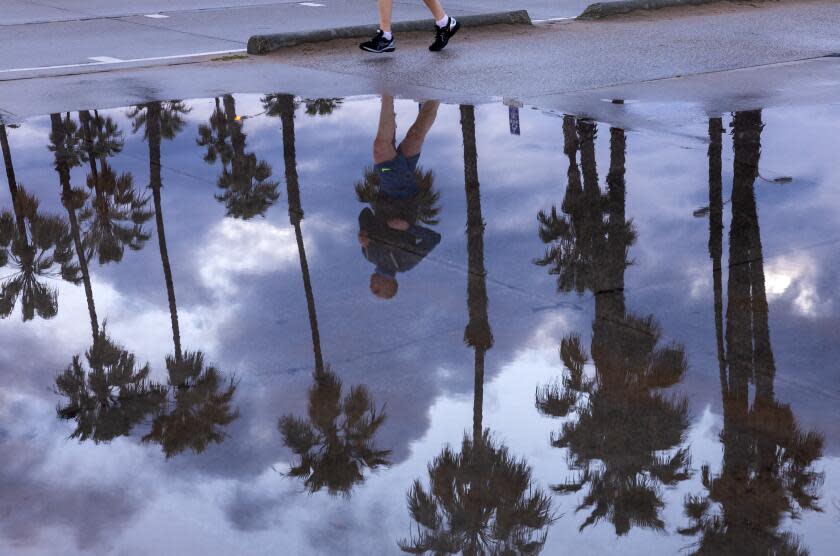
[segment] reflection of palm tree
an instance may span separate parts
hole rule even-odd
[[[209,119],[209,125],[203,124],[198,127],[198,131],[199,135],[196,141],[199,146],[205,146],[207,150],[203,158],[207,163],[212,164],[219,160],[221,161],[223,168],[227,168],[233,156],[229,138],[230,134],[227,118],[218,97],[216,97],[214,110]]]
[[[60,419],[76,421],[76,429],[70,436],[81,441],[90,439],[97,443],[110,441],[119,436],[128,435],[131,430],[165,401],[165,389],[148,381],[149,365],[138,366],[134,356],[112,340],[102,326],[100,330],[93,297],[87,257],[84,250],[76,212],[86,199],[84,190],[71,188],[70,172],[73,167],[81,165],[83,159],[76,123],[67,115],[64,119],[58,114],[51,114],[50,149],[55,155],[55,168],[59,176],[62,203],[67,211],[70,224],[70,234],[79,264],[78,271],[85,288],[93,341],[83,360],[76,355],[66,370],[56,378],[57,392],[65,398],[65,403],[56,410]]]
[[[595,258],[602,247],[602,214],[605,201],[599,187],[595,164],[594,143],[597,129],[592,122],[565,116],[563,124],[564,136],[564,151],[568,158],[567,186],[561,208],[563,216],[558,214],[555,206],[548,212],[542,211],[537,215],[540,226],[539,233],[541,240],[549,246],[542,258],[535,260],[536,264],[549,267],[549,273],[557,276],[558,289],[563,292],[574,290],[581,294],[588,289],[592,289],[596,271]],[[578,151],[583,165],[583,181],[577,161]]]
[[[683,348],[675,344],[660,346],[660,331],[652,317],[640,318],[625,311],[624,280],[629,248],[636,236],[625,215],[625,136],[623,130],[611,129],[611,152],[607,194],[603,196],[597,182],[594,152],[595,125],[585,122],[577,125],[584,179],[582,191],[573,183],[569,190],[578,192],[564,200],[564,212],[570,215],[561,237],[560,255],[550,257],[560,290],[591,289],[596,296],[591,349],[595,372],[594,380],[584,376],[584,367],[589,358],[576,333],[563,338],[559,351],[566,370],[563,380],[537,389],[536,406],[542,413],[559,418],[575,413],[578,420],[565,422],[561,434],[552,437],[552,445],[569,449],[571,466],[580,472],[576,480],[552,487],[556,492],[573,492],[590,485],[578,509],[592,509],[581,529],[606,517],[614,526],[617,534],[624,535],[634,526],[662,529],[660,484],[672,485],[688,477],[688,452],[686,447],[662,456],[682,443],[688,423],[686,399],[672,400],[654,391],[677,383],[687,368]],[[574,137],[570,121],[565,121],[567,153]],[[577,181],[577,170],[569,170],[570,181]],[[585,199],[584,206],[576,206],[577,198]],[[546,228],[541,217],[541,236]],[[569,164],[577,165],[573,154]]]
[[[213,366],[205,366],[203,352],[182,352],[176,300],[162,211],[161,190],[163,186],[161,174],[161,139],[173,139],[184,127],[183,117],[190,109],[180,101],[152,102],[132,108],[127,115],[133,120],[133,132],[137,132],[142,128],[149,147],[150,186],[154,202],[157,233],[167,292],[175,355],[165,357],[170,385],[174,392],[174,398],[167,409],[158,412],[153,421],[151,431],[143,438],[143,442],[154,442],[160,444],[168,458],[189,448],[196,453],[202,453],[210,443],[220,443],[225,439],[224,428],[238,417],[238,411],[230,409],[236,387],[232,378],[228,379]]]
[[[722,137],[723,131],[722,118],[709,118],[709,147],[708,151],[709,163],[709,242],[708,246],[713,269],[714,308],[716,328],[716,339],[721,385],[724,389],[725,377],[725,358],[722,321],[722,244],[723,238],[722,163]]]
[[[52,146],[62,187],[62,199],[70,218],[86,291],[94,341],[86,356],[89,368],[87,372],[79,357],[56,380],[58,392],[67,397],[67,404],[59,408],[59,417],[78,421],[73,436],[83,440],[106,441],[127,433],[148,415],[156,414],[150,433],[143,437],[143,441],[161,443],[167,458],[189,448],[199,454],[210,443],[224,440],[223,429],[238,416],[229,408],[235,389],[232,379],[228,382],[217,369],[205,366],[201,352],[181,354],[174,294],[170,271],[167,282],[177,356],[166,358],[170,386],[174,389],[174,401],[167,404],[167,389],[148,381],[149,367],[137,368],[134,356],[115,344],[99,326],[86,264],[92,254],[83,250],[75,212],[84,201],[84,193],[70,186],[70,169],[82,161],[73,141],[74,122],[54,114],[52,118]],[[172,138],[182,125],[181,115],[187,110],[174,101],[162,109],[160,103],[152,103],[132,112],[136,130],[143,126],[150,145],[150,164],[164,267],[169,268],[160,204],[160,137]],[[103,186],[102,164],[98,165],[97,145],[105,142],[85,141],[87,161],[92,163],[88,181],[96,187]],[[90,129],[86,129],[84,137],[91,138]],[[106,122],[102,129],[115,129]]]
[[[800,431],[789,405],[778,403],[774,393],[775,365],[769,336],[768,309],[764,279],[763,258],[754,188],[760,154],[761,111],[737,112],[733,121],[734,165],[726,321],[725,335],[721,318],[716,317],[724,418],[721,440],[724,451],[721,473],[713,476],[708,466],[703,466],[703,481],[707,496],[689,496],[686,500],[686,513],[693,524],[680,532],[687,535],[700,534],[697,554],[808,554],[797,537],[778,528],[784,515],[795,517],[803,510],[819,510],[818,499],[822,475],[813,471],[812,464],[822,456],[823,439],[818,433]],[[719,150],[710,148],[710,192],[712,216],[722,213],[722,203],[717,193],[718,181]],[[720,238],[715,235],[722,225],[722,218],[710,227],[710,253],[715,265],[719,260]],[[722,297],[722,283],[715,281],[715,305]],[[752,404],[749,399],[749,384],[752,380],[755,386]],[[721,130],[720,122],[712,121],[709,130]]]
[[[296,105],[294,96],[285,94],[274,94],[264,97],[263,102],[267,115],[274,117],[280,117],[282,126],[283,151],[289,218],[294,229],[297,244],[310,324],[310,329],[315,359],[316,370],[324,370],[324,364],[321,347],[314,297],[304,243],[302,234],[301,223],[304,217],[300,196],[299,179],[296,162],[294,116]]]
[[[86,197],[85,191],[81,188],[72,188],[70,180],[70,173],[71,169],[82,164],[83,158],[79,142],[78,127],[68,114],[64,119],[60,114],[54,113],[51,118],[50,150],[54,152],[55,161],[54,165],[59,177],[62,204],[68,213],[68,220],[81,276],[85,291],[87,304],[92,330],[92,340],[95,344],[99,336],[99,327],[93,295],[88,263],[83,244],[77,212],[84,204]]]
[[[493,346],[493,336],[487,312],[488,302],[486,287],[486,272],[484,264],[484,230],[485,226],[482,215],[478,174],[474,106],[460,106],[461,122],[464,150],[465,188],[467,205],[467,230],[468,282],[467,295],[469,318],[464,334],[464,342],[474,349],[474,389],[475,395],[474,410],[473,439],[482,438],[483,428],[482,419],[485,352]]]
[[[0,147],[2,151],[7,178],[7,182],[10,192],[14,212],[16,216],[22,213],[23,207],[18,195],[19,191],[11,155],[11,152],[5,125],[0,124]],[[26,236],[25,224],[20,217],[16,223],[19,232],[21,236]]]
[[[305,487],[312,493],[326,488],[330,494],[349,493],[353,486],[364,481],[363,469],[389,465],[388,456],[391,450],[379,450],[372,441],[385,418],[385,413],[377,411],[374,402],[365,386],[354,386],[342,399],[342,382],[328,366],[321,370],[315,369],[313,386],[309,389],[308,421],[289,415],[282,417],[278,424],[284,443],[299,457],[299,461],[290,467],[289,476],[303,478]]]
[[[472,437],[465,435],[460,452],[456,454],[448,445],[429,465],[430,486],[428,490],[417,479],[408,493],[409,512],[419,528],[415,535],[398,543],[402,551],[418,554],[429,552],[436,554],[537,554],[542,550],[547,533],[544,529],[552,522],[549,497],[532,486],[530,466],[523,460],[517,460],[505,446],[495,441],[488,430],[482,428],[482,408],[485,352],[492,347],[493,339],[487,312],[486,273],[484,266],[483,239],[484,224],[481,214],[475,138],[474,107],[461,106],[461,120],[464,142],[469,274],[468,281],[468,300],[469,322],[465,330],[465,342],[475,350],[475,381]]]
[[[304,101],[305,111],[307,115],[314,116],[326,116],[330,115],[341,107],[344,99],[338,98],[319,98],[317,99],[305,99]]]
[[[6,318],[11,314],[20,298],[24,322],[33,319],[36,314],[45,320],[54,317],[58,311],[56,290],[39,279],[59,276],[77,284],[79,268],[73,262],[71,235],[67,225],[59,216],[46,215],[39,211],[37,199],[28,193],[17,183],[5,126],[0,124],[0,138],[9,189],[11,195],[13,212],[5,211],[0,212],[0,269],[11,264],[14,269],[13,275],[4,277],[0,287],[0,318]]]
[[[275,94],[264,97],[263,101],[267,114],[281,118],[285,172],[290,221],[295,232],[306,299],[315,361],[314,384],[309,390],[308,421],[289,414],[280,418],[278,426],[284,442],[300,459],[292,466],[288,475],[303,479],[305,487],[312,493],[326,488],[329,494],[349,493],[354,486],[364,481],[363,469],[389,465],[388,456],[391,450],[379,450],[374,443],[374,438],[385,419],[385,413],[377,409],[366,386],[355,386],[342,398],[342,381],[323,360],[314,297],[301,227],[303,217],[296,160],[294,120],[296,105],[293,95]]]
[[[402,551],[415,554],[462,554],[471,555],[500,554],[538,554],[544,545],[547,533],[544,529],[551,523],[550,500],[544,492],[533,487],[530,467],[525,460],[515,458],[506,447],[493,439],[487,429],[475,440],[465,434],[460,452],[456,454],[448,445],[428,466],[430,484],[428,489],[417,479],[408,494],[408,504],[411,515],[418,527],[417,534],[398,543]]]
[[[145,209],[149,199],[141,196],[135,188],[132,175],[127,172],[119,174],[112,168],[107,159],[122,151],[124,143],[123,134],[111,117],[101,117],[98,112],[80,111],[81,138],[85,147],[81,154],[90,166],[86,184],[95,193],[88,203],[80,210],[79,219],[86,228],[83,235],[87,258],[91,259],[95,253],[101,264],[121,261],[126,247],[136,251],[143,247],[149,236],[142,226],[152,215]]]
[[[217,99],[215,109],[209,120],[209,126],[203,125],[199,127],[198,145],[208,147],[204,160],[212,164],[218,158],[222,163],[222,171],[216,183],[223,193],[216,195],[217,200],[224,203],[228,216],[247,220],[258,215],[262,215],[278,198],[278,183],[269,179],[273,173],[271,167],[267,162],[258,160],[254,153],[246,152],[246,142],[247,136],[243,131],[242,118],[236,115],[235,98],[231,95],[225,95],[222,100],[223,111]]]
[[[564,416],[574,411],[579,419],[565,424],[560,434],[552,437],[552,445],[569,449],[572,468],[581,471],[576,480],[554,486],[554,490],[561,493],[576,492],[588,484],[588,491],[577,509],[592,509],[581,529],[604,518],[612,522],[618,535],[626,534],[634,526],[661,529],[665,526],[658,514],[663,507],[658,485],[673,485],[688,478],[688,449],[680,449],[668,456],[656,455],[682,444],[688,423],[686,400],[675,401],[653,391],[657,388],[668,386],[685,371],[683,348],[675,346],[658,347],[659,332],[651,318],[641,319],[628,315],[612,326],[614,330],[597,332],[598,322],[593,325],[593,359],[596,369],[595,380],[586,380],[582,373],[587,357],[576,334],[566,337],[560,346],[569,372],[562,385],[549,385],[538,392],[538,406],[546,415]],[[611,340],[618,342],[609,348],[601,343]],[[602,353],[608,348],[613,353]]]
[[[203,453],[210,444],[223,442],[226,437],[224,429],[239,416],[238,410],[230,408],[236,388],[233,378],[226,378],[224,374],[213,366],[206,366],[203,353],[186,351],[180,360],[167,355],[166,362],[170,388],[174,391],[174,398],[167,410],[160,413],[154,418],[150,432],[142,438],[143,442],[160,444],[168,459],[188,449],[197,454]]]
[[[128,115],[132,120],[134,134],[143,127],[144,139],[149,143],[150,187],[152,191],[159,247],[167,291],[176,360],[182,360],[182,353],[175,295],[166,239],[161,199],[162,180],[161,175],[161,139],[174,139],[175,135],[182,130],[184,123],[183,116],[191,110],[180,101],[165,102],[152,102],[130,109]]]
[[[66,403],[57,409],[60,419],[76,421],[76,428],[71,437],[84,441],[89,439],[97,443],[110,441],[120,436],[128,435],[134,427],[155,411],[166,401],[166,389],[147,380],[151,369],[148,364],[139,368],[133,355],[111,340],[103,327],[85,356],[88,366],[86,370],[80,356],[74,356],[71,365],[55,379],[58,393],[66,397]]]

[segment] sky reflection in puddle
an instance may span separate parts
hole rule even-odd
[[[14,553],[48,553],[57,542],[78,553],[144,553],[163,543],[177,554],[398,553],[401,548],[460,551],[481,537],[484,549],[575,551],[586,554],[696,551],[804,549],[825,555],[838,514],[837,242],[836,158],[831,151],[836,105],[742,112],[708,120],[708,144],[667,133],[616,129],[580,118],[499,105],[451,106],[374,97],[304,101],[280,94],[152,103],[133,108],[56,114],[2,129],[10,195],[2,195],[0,403],[0,549]]]

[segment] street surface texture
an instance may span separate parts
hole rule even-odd
[[[274,55],[275,60],[306,68],[378,79],[385,83],[425,86],[461,93],[519,98],[680,76],[820,57],[840,51],[840,3],[832,2],[797,4],[779,4],[754,8],[721,4],[707,7],[665,10],[598,22],[571,22],[535,27],[484,28],[468,31],[439,57],[424,50],[429,37],[418,35],[403,38],[394,56],[376,58],[361,56],[353,51],[353,40],[298,47]]]
[[[256,34],[310,30],[376,23],[376,4],[369,0],[321,0],[314,2],[263,0],[175,0],[171,2],[144,0],[130,2],[80,1],[30,2],[26,0],[5,0],[0,19],[0,43],[3,47],[0,71],[91,63],[91,58],[103,56],[128,60],[244,49],[249,37]],[[483,13],[527,8],[533,19],[549,19],[578,16],[589,4],[588,0],[530,0],[524,3],[511,0],[458,0],[444,4],[451,15]],[[396,0],[393,20],[412,20],[429,18],[429,12],[420,1]]]
[[[213,11],[224,15],[230,10],[257,8],[275,9],[279,6],[300,3],[290,0],[134,0],[130,2],[114,2],[110,0],[5,0],[3,13],[0,25],[36,23],[109,18],[117,18],[140,15],[162,14],[166,16],[195,14],[202,11]],[[523,2],[512,0],[454,0],[444,5],[479,11],[497,11],[527,8],[534,18],[571,17],[579,15],[591,2],[584,0],[530,0]],[[344,4],[353,5],[353,2],[337,2],[330,0],[318,0],[309,3],[333,7]],[[360,11],[370,11],[370,2],[355,2]],[[401,0],[395,11],[401,11],[400,4],[409,6],[421,3]],[[330,21],[339,21],[339,15],[324,15]]]
[[[737,78],[707,76],[703,79],[663,81],[656,86],[652,96],[668,90],[699,103],[756,97],[767,103],[775,95],[783,98],[837,94],[837,58],[822,58],[840,51],[840,3],[816,1],[748,6],[726,4],[640,13],[601,22],[564,22],[531,27],[503,26],[464,30],[444,53],[435,55],[425,50],[430,37],[420,32],[399,37],[399,48],[394,55],[374,56],[359,52],[354,41],[338,41],[289,49],[264,57],[216,54],[155,62],[153,67],[135,68],[119,63],[22,72],[0,72],[0,112],[8,120],[86,106],[122,106],[154,98],[191,98],[235,91],[260,93],[276,89],[311,96],[343,96],[384,92],[415,98],[441,98],[455,102],[483,102],[500,98],[515,99],[549,109],[584,109],[609,118],[611,113],[627,117],[628,110],[599,101],[620,94],[632,99],[636,94],[632,84],[742,69]],[[144,25],[146,48],[157,48],[160,55],[177,55],[163,37],[169,32]],[[795,84],[809,79],[812,65],[771,69],[764,66],[819,59],[822,78],[806,87]],[[51,64],[74,48],[44,48],[40,63]],[[99,49],[96,55],[131,58],[137,53]],[[14,51],[26,51],[27,40],[19,39],[2,43]],[[626,90],[597,93],[601,88],[624,86]],[[72,35],[80,45],[88,43],[88,35]],[[109,39],[129,47],[120,34]],[[95,24],[116,25],[111,19],[93,21]],[[78,21],[55,25],[68,26],[86,24]],[[16,64],[36,63],[12,57]]]

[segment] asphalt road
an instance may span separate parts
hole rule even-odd
[[[428,53],[426,33],[401,36],[396,54],[376,57],[359,52],[352,40],[285,50],[266,57],[245,57],[227,61],[218,55],[157,61],[153,68],[125,68],[126,64],[82,65],[62,69],[0,73],[0,117],[13,120],[58,110],[127,105],[151,99],[210,97],[221,93],[282,91],[308,96],[343,96],[387,92],[414,98],[439,98],[456,102],[482,102],[506,97],[553,111],[571,107],[577,113],[603,113],[602,119],[627,116],[632,110],[615,110],[604,99],[673,96],[696,104],[694,109],[711,109],[711,99],[722,98],[743,103],[758,99],[766,105],[770,98],[832,98],[840,88],[839,58],[821,58],[840,51],[840,3],[825,0],[766,4],[757,7],[727,4],[641,14],[600,22],[569,21],[531,27],[467,28],[441,56]],[[87,48],[89,55],[131,59],[133,44],[116,31],[92,37],[80,31],[59,44],[46,32],[42,43],[29,45],[30,55],[44,59]],[[145,37],[141,42],[145,51],[168,56],[174,43],[162,40],[171,34],[152,23],[137,26]],[[121,27],[124,23],[100,19],[49,24],[66,27],[90,24]],[[804,60],[825,61],[793,70],[783,64]],[[27,49],[19,40],[0,42],[4,49]],[[225,38],[226,28],[210,49],[237,42]],[[177,33],[186,49],[193,35]],[[183,6],[199,0],[174,0],[172,7]],[[94,50],[91,44],[98,42],[114,48]],[[649,81],[659,84],[652,91],[642,86]],[[741,74],[722,73],[753,67]],[[191,33],[202,31],[197,19]],[[685,76],[709,75],[698,81]],[[304,9],[291,3],[285,9]]]
[[[162,59],[211,52],[233,52],[243,50],[250,35],[268,33],[376,23],[376,6],[372,0],[315,0],[308,2],[273,0],[136,0],[129,2],[114,2],[107,0],[4,0],[0,15],[0,77],[17,74],[24,70],[80,65],[113,60]],[[589,0],[455,0],[443,3],[452,15],[527,8],[535,19],[577,16],[588,4]],[[430,15],[420,0],[396,0],[394,12],[395,20],[425,19]]]
[[[773,4],[758,8],[721,5],[656,12],[597,22],[568,22],[547,26],[474,29],[456,38],[453,45],[438,56],[425,50],[427,37],[422,34],[403,41],[394,55],[379,59],[357,54],[352,40],[297,47],[279,52],[273,58],[284,63],[327,72],[357,75],[392,83],[429,86],[472,94],[522,98],[686,75],[734,69],[809,58],[840,52],[840,2],[811,2],[799,4]]]
[[[170,15],[184,13],[193,14],[203,11],[213,11],[223,13],[227,10],[262,6],[270,8],[283,4],[294,4],[298,2],[277,0],[136,0],[117,2],[110,0],[4,0],[4,10],[0,17],[0,25],[69,21],[74,20],[158,14]],[[448,7],[478,11],[496,11],[518,9],[527,9],[537,18],[576,16],[591,2],[587,0],[451,0],[443,3]],[[354,3],[364,11],[370,11],[372,1]],[[341,2],[312,1],[330,6],[339,6]],[[415,2],[403,0],[404,5],[420,5],[419,0]]]

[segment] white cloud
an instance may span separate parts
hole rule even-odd
[[[117,342],[128,347],[136,356],[139,364],[151,361],[153,373],[161,373],[163,358],[173,350],[170,317],[161,281],[160,295],[152,298],[142,297],[118,290],[115,284],[107,281],[98,273],[92,273],[91,284],[99,325],[107,324],[108,333]],[[14,317],[0,321],[0,330],[4,336],[12,338],[31,338],[38,345],[49,346],[50,351],[69,363],[72,355],[81,355],[91,344],[91,329],[87,304],[82,285],[76,286],[60,280],[53,280],[48,283],[58,290],[59,310],[55,318],[47,320],[39,319],[36,327],[20,320],[20,308],[15,309]],[[179,305],[178,312],[181,335],[186,349],[200,349],[208,353],[215,353],[219,336],[218,330],[223,329],[234,308],[217,300],[210,300],[210,304]],[[51,369],[56,373],[63,369]]]
[[[696,265],[688,262],[689,268],[686,268],[685,277],[689,284],[690,297],[694,299],[703,298],[709,295],[708,291],[712,290],[712,283],[707,268],[700,265]]]
[[[211,229],[205,242],[205,247],[199,251],[196,262],[201,282],[207,287],[229,295],[236,290],[236,275],[261,275],[277,271],[288,265],[296,264],[298,260],[297,246],[292,228],[279,228],[266,221],[244,221],[232,219],[225,219]],[[308,244],[307,253],[310,257],[314,252],[314,245]]]
[[[796,311],[803,316],[814,317],[830,309],[830,303],[826,304],[820,297],[817,291],[818,266],[812,257],[806,254],[788,255],[769,260],[765,265],[765,284],[768,300],[785,299],[789,300]]]
[[[44,145],[48,144],[50,131],[49,127],[49,117],[27,122],[26,124],[16,128],[7,128],[7,132],[11,149],[14,154],[20,151],[42,149]]]
[[[540,322],[526,342],[523,342],[522,348],[527,349],[538,349],[542,346],[559,346],[560,340],[566,334],[575,329],[582,312],[559,307],[556,309],[549,307]]]
[[[789,288],[793,281],[793,278],[789,275],[769,271],[765,273],[765,285],[768,296],[781,296]]]

